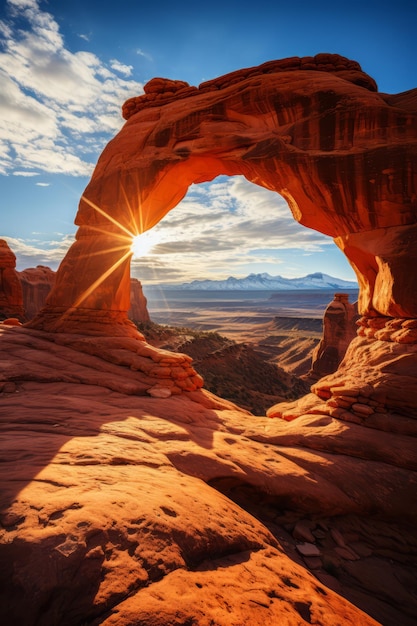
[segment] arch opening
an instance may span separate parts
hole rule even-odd
[[[142,282],[144,287],[168,284],[173,287],[194,281],[209,280],[225,280],[230,277],[241,278],[252,275],[282,276],[286,278],[299,278],[317,271],[350,281],[355,281],[355,276],[346,259],[331,238],[299,224],[294,220],[286,200],[278,194],[248,181],[242,176],[219,176],[209,183],[192,184],[183,199],[149,231],[150,237],[147,243],[153,242],[153,248],[147,254],[131,260],[131,274]]]

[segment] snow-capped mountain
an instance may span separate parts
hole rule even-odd
[[[189,283],[185,283],[178,285],[164,285],[164,288],[192,290],[206,290],[208,291],[221,290],[310,290],[314,289],[325,290],[358,289],[357,283],[353,281],[348,281],[317,272],[303,277],[290,279],[279,276],[272,276],[267,273],[255,274],[251,274],[244,278],[240,278],[230,277],[224,280],[195,280]]]

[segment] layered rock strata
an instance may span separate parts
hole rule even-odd
[[[22,289],[16,269],[16,257],[5,240],[0,239],[0,319],[15,318],[22,321],[24,316]]]

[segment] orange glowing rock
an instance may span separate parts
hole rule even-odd
[[[75,223],[79,226],[76,240],[58,271],[57,282],[43,314],[35,324],[40,329],[76,331],[86,310],[91,321],[95,311],[106,311],[118,334],[133,334],[126,315],[129,305],[129,248],[132,235],[151,228],[184,197],[190,184],[211,180],[219,174],[242,174],[249,180],[284,196],[296,221],[333,237],[356,271],[360,286],[359,306],[361,314],[407,317],[417,316],[417,274],[408,270],[416,260],[417,114],[417,90],[394,96],[378,93],[375,83],[356,63],[338,55],[321,54],[314,57],[285,59],[238,71],[192,88],[182,81],[156,78],[145,85],[145,94],[126,102],[123,109],[127,122],[117,136],[106,147],[81,200]],[[97,315],[97,333],[102,326],[104,335],[110,326]]]
[[[396,96],[378,93],[375,83],[356,63],[338,55],[320,54],[315,57],[285,59],[238,71],[195,87],[157,77],[145,86],[145,95],[129,100],[123,108],[127,122],[103,152],[78,207],[76,240],[58,270],[56,283],[43,310],[30,326],[47,331],[137,337],[137,331],[126,315],[129,308],[131,240],[134,234],[153,228],[184,196],[190,184],[211,180],[219,174],[243,175],[250,181],[282,194],[297,222],[331,236],[347,256],[359,279],[359,313],[366,319],[381,317],[388,323],[376,333],[371,326],[359,334],[397,343],[417,343],[417,332],[406,327],[391,333],[389,323],[392,317],[403,321],[417,317],[417,246],[417,89]],[[384,343],[385,358],[389,358],[390,346]]]

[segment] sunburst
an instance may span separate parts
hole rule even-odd
[[[140,226],[134,223],[131,230],[122,224],[116,219],[94,203],[85,196],[81,199],[120,230],[117,232],[112,232],[112,236],[116,241],[113,247],[91,253],[95,256],[101,254],[105,257],[108,253],[120,251],[120,257],[111,266],[104,270],[100,277],[95,280],[77,299],[73,306],[78,307],[123,263],[129,258],[138,258],[146,255],[157,242],[156,234],[152,231],[142,232],[142,217],[139,211],[139,217]],[[107,230],[90,225],[90,229],[107,236],[110,234]],[[133,211],[128,203],[128,209],[133,222]]]
[[[157,243],[158,238],[155,231],[151,230],[134,236],[130,249],[133,255],[133,260],[147,255]]]

